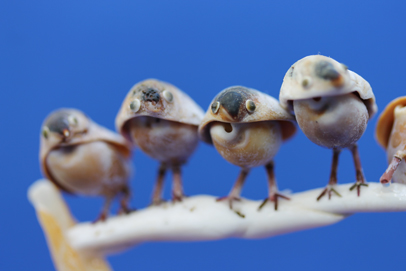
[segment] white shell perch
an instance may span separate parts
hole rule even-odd
[[[131,214],[110,218],[106,221],[93,224],[88,222],[75,225],[58,189],[50,182],[40,179],[29,188],[28,195],[38,214],[48,240],[58,270],[81,270],[79,269],[60,268],[64,250],[58,250],[52,245],[56,243],[55,238],[63,239],[69,249],[72,249],[75,255],[85,261],[97,261],[99,265],[104,264],[103,268],[90,268],[82,270],[109,270],[107,265],[98,257],[124,250],[142,242],[155,241],[192,241],[215,240],[233,237],[250,239],[265,238],[286,233],[329,225],[335,223],[352,214],[359,212],[383,212],[406,211],[406,185],[393,183],[388,187],[384,187],[379,183],[369,183],[369,187],[363,190],[362,196],[358,197],[354,191],[349,191],[350,184],[337,185],[336,189],[343,197],[333,196],[331,200],[326,197],[316,202],[317,197],[321,192],[322,188],[311,190],[290,195],[291,201],[281,200],[278,211],[274,211],[273,206],[269,205],[258,211],[261,201],[244,200],[235,203],[234,208],[246,216],[243,218],[238,215],[234,211],[230,210],[226,202],[216,202],[214,196],[201,195],[185,198],[183,202],[173,203],[166,203],[160,206],[149,207]],[[53,228],[59,227],[63,234],[56,236],[50,232],[50,225],[44,222],[42,218],[45,214],[52,218]]]

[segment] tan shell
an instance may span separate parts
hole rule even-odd
[[[63,190],[70,193],[73,192],[63,186],[51,175],[46,162],[47,157],[52,150],[62,146],[71,146],[98,141],[102,141],[110,143],[117,147],[117,148],[126,158],[130,157],[131,153],[130,145],[128,143],[123,137],[95,123],[82,112],[76,109],[68,109],[62,108],[50,113],[44,121],[41,127],[43,128],[51,116],[58,113],[66,113],[70,115],[74,115],[78,120],[79,125],[74,129],[78,134],[73,137],[67,142],[62,142],[56,138],[52,137],[46,139],[42,133],[40,137],[40,151],[39,158],[42,171],[45,176]]]
[[[320,55],[312,55],[301,59],[292,65],[285,75],[281,88],[279,99],[282,106],[294,113],[292,106],[291,101],[327,96],[333,96],[356,92],[364,102],[368,110],[370,119],[377,111],[377,106],[375,102],[375,98],[371,87],[367,81],[357,74],[347,69],[347,67],[331,58]],[[321,61],[330,63],[339,74],[338,78],[331,80],[324,79],[316,75],[316,65]]]
[[[266,121],[279,121],[281,126],[283,140],[287,140],[295,134],[296,130],[295,122],[295,118],[280,106],[279,102],[274,98],[257,90],[240,86],[235,86],[224,89],[216,96],[211,103],[200,125],[198,130],[200,138],[206,143],[213,144],[209,130],[211,122],[244,123]],[[242,119],[234,120],[221,112],[214,114],[211,109],[212,104],[225,92],[232,88],[239,88],[248,96],[245,98],[250,99],[254,102],[256,107],[254,112],[245,114]]]
[[[131,88],[123,102],[115,122],[117,131],[128,138],[128,134],[125,130],[125,125],[127,121],[135,117],[142,116],[148,116],[191,125],[198,126],[203,118],[204,114],[203,110],[186,94],[174,86],[168,83],[154,79],[148,79],[138,83]],[[159,101],[154,108],[146,106],[142,99],[142,91],[149,88],[152,88],[158,91],[161,97],[162,97],[165,90],[170,92],[174,99],[170,102],[162,98]],[[135,113],[131,110],[130,105],[135,99],[140,100],[140,109]]]
[[[377,124],[375,133],[376,139],[381,146],[386,149],[388,145],[394,122],[395,117],[394,114],[395,109],[398,105],[405,106],[406,106],[406,96],[404,96],[396,99],[390,102],[383,111],[379,117]]]

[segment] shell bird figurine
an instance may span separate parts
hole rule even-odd
[[[106,219],[112,199],[121,195],[120,212],[130,213],[128,205],[130,194],[128,183],[132,170],[131,164],[129,160],[131,152],[129,145],[123,137],[95,123],[81,111],[74,109],[60,109],[51,113],[45,120],[42,126],[42,133],[40,137],[40,162],[43,173],[47,178],[64,191],[73,194],[79,194],[91,196],[104,196],[106,200],[100,215],[96,221]]]
[[[392,179],[394,182],[401,183],[406,183],[406,163],[403,161],[406,156],[406,96],[395,99],[390,103],[389,103],[380,116],[376,128],[376,137],[379,144],[386,150],[389,166],[380,179],[380,182],[385,185],[389,185]]]
[[[356,182],[349,190],[356,189],[359,197],[361,186],[367,186],[362,169],[357,146],[357,142],[365,131],[368,121],[377,111],[374,94],[368,82],[357,74],[351,71],[344,65],[328,57],[320,55],[312,55],[304,58],[293,64],[284,77],[280,92],[280,104],[295,115],[298,125],[307,137],[316,144],[333,150],[333,158],[329,183],[316,200],[320,200],[327,193],[330,199],[332,194],[341,195],[333,188],[337,183],[337,168],[340,151],[344,148],[349,148],[352,154],[356,171]]]
[[[294,117],[281,107],[276,99],[259,91],[241,86],[234,86],[221,91],[213,100],[199,128],[199,134],[201,139],[208,144],[213,144],[222,157],[234,165],[241,167],[241,171],[229,195],[217,200],[228,200],[231,209],[234,200],[240,200],[240,193],[245,180],[251,168],[258,166],[265,166],[268,177],[268,196],[259,207],[260,210],[268,201],[274,202],[274,207],[277,211],[279,197],[290,199],[278,193],[277,187],[274,175],[274,168],[273,159],[279,149],[281,143],[294,135],[296,128],[294,124]]]
[[[174,201],[181,201],[184,195],[181,177],[181,167],[188,159],[194,151],[198,144],[197,128],[203,118],[204,112],[189,96],[174,86],[168,83],[153,79],[148,79],[133,86],[126,97],[116,118],[116,129],[135,146],[140,148],[144,153],[160,162],[160,166],[157,179],[152,198],[152,205],[159,205],[162,201],[162,194],[163,182],[167,169],[172,169],[173,173],[173,180],[172,197]]]

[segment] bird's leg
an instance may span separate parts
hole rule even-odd
[[[389,184],[391,181],[393,174],[399,165],[402,160],[403,157],[399,157],[395,154],[391,162],[385,172],[381,177],[380,180],[381,184]]]
[[[357,181],[351,186],[350,191],[351,191],[356,188],[357,188],[357,193],[359,197],[360,195],[360,190],[361,186],[369,186],[365,182],[364,174],[363,173],[359,155],[358,148],[356,144],[350,147],[350,148],[353,158],[356,171],[356,177]]]
[[[179,164],[172,166],[173,176],[173,183],[172,194],[172,198],[174,202],[178,201],[181,202],[184,196],[183,189],[181,174],[181,169]]]
[[[277,194],[278,190],[275,178],[274,171],[274,165],[273,161],[272,161],[265,166],[268,182],[268,197],[264,199],[264,200],[260,206],[259,205],[258,211],[262,209],[262,208],[268,201],[274,202],[274,209],[277,210],[278,206],[278,197],[285,198],[283,199],[290,200],[290,198],[278,193]]]
[[[334,148],[333,151],[333,156],[331,170],[329,182],[327,186],[318,197],[317,200],[318,202],[324,195],[328,194],[328,198],[331,199],[332,193],[336,194],[337,196],[341,197],[341,196],[334,188],[337,183],[337,172],[339,155],[341,151],[338,149]]]
[[[243,168],[240,173],[235,183],[228,196],[218,198],[217,201],[219,201],[228,200],[230,209],[234,209],[232,207],[232,203],[234,200],[239,201],[241,200],[240,196],[243,185],[247,176],[249,172],[249,169],[245,169]],[[235,211],[239,216],[244,217],[246,217],[245,216],[236,211]]]
[[[135,211],[135,209],[132,209],[128,207],[128,203],[131,197],[131,195],[129,187],[127,185],[123,188],[122,192],[122,196],[120,202],[120,208],[118,212],[119,214],[123,213],[128,214],[131,212]]]
[[[114,198],[110,196],[106,196],[106,199],[102,208],[102,210],[97,219],[92,222],[95,223],[96,223],[100,221],[105,221],[107,219],[109,210],[110,208],[111,203],[113,199]]]
[[[159,205],[164,201],[162,198],[162,192],[164,180],[166,172],[166,166],[165,164],[161,164],[158,170],[158,174],[155,186],[154,187],[152,198],[152,202],[151,205]]]

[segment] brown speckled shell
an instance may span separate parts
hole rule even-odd
[[[135,117],[142,116],[148,116],[191,125],[198,126],[203,118],[204,112],[189,96],[176,87],[168,83],[154,79],[148,79],[138,83],[131,88],[123,102],[115,121],[117,131],[126,136],[128,136],[126,132],[123,130],[127,121]],[[165,89],[171,92],[173,96],[173,102],[168,102],[162,98],[159,103],[162,108],[153,112],[145,109],[145,106],[141,98],[141,93],[136,91],[144,87],[152,87],[159,91],[160,95]],[[131,111],[130,106],[131,102],[136,98],[141,101],[141,106],[138,112],[135,113]]]
[[[245,115],[243,119],[236,121],[231,120],[219,114],[214,114],[211,109],[211,104],[224,92],[230,88],[227,88],[218,94],[211,103],[200,125],[198,130],[200,138],[206,143],[213,144],[212,141],[209,130],[211,123],[216,121],[220,122],[237,123],[243,123],[267,121],[279,121],[281,126],[283,140],[286,140],[293,136],[296,132],[295,119],[291,114],[281,107],[278,101],[274,98],[266,94],[256,90],[248,88],[249,92],[247,97],[255,102],[256,108],[253,113]]]
[[[390,102],[383,111],[379,117],[377,124],[375,133],[376,139],[381,146],[385,149],[387,148],[392,130],[392,129],[394,122],[394,113],[395,109],[398,105],[405,106],[406,106],[406,96],[404,96],[396,99]]]
[[[377,111],[377,107],[372,89],[368,82],[356,73],[346,69],[343,65],[332,58],[320,55],[312,55],[303,58],[293,64],[286,74],[281,87],[279,99],[282,107],[291,111],[293,110],[291,106],[291,101],[326,96],[333,96],[356,92],[364,102],[367,108],[370,119]],[[338,81],[325,80],[316,76],[314,66],[318,61],[326,61],[332,64],[337,71],[339,72],[340,76]],[[307,77],[312,80],[310,87],[304,88],[302,85],[302,80]]]
[[[62,146],[70,146],[88,143],[98,141],[103,141],[111,144],[117,147],[117,148],[126,158],[130,157],[131,153],[130,145],[128,143],[122,136],[107,129],[95,123],[82,112],[76,109],[59,109],[49,114],[47,118],[44,121],[41,127],[43,127],[49,117],[59,111],[64,111],[72,113],[79,118],[80,125],[76,128],[87,132],[73,137],[68,143],[62,143],[59,141],[53,141],[52,138],[45,139],[41,133],[40,140],[40,151],[39,156],[41,169],[46,178],[50,180],[60,188],[69,193],[73,192],[62,186],[52,175],[47,167],[46,159],[48,155],[52,150]]]

